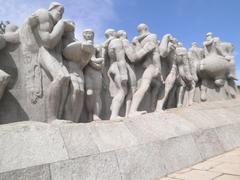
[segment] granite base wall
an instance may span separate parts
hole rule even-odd
[[[39,122],[28,121],[2,125],[0,127],[0,180],[93,180],[113,180],[148,180],[158,178],[175,171],[192,165],[240,146],[240,99],[235,100],[221,101],[197,104],[189,108],[181,108],[168,110],[163,113],[153,113],[117,121],[100,121],[88,123],[51,125]]]

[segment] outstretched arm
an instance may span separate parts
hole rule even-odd
[[[19,43],[20,39],[19,41],[19,31],[15,31],[17,32],[8,32],[4,34],[3,33],[3,38],[7,41],[5,42],[14,43]]]
[[[48,31],[39,30],[39,35],[42,41],[44,46],[47,48],[52,49],[58,44],[61,39],[64,32],[64,23],[61,19],[54,27],[51,33],[47,32]]]

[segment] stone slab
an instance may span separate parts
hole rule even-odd
[[[39,177],[38,179],[48,179],[50,174],[51,180],[58,180],[67,179],[71,180],[112,179],[128,179],[149,180],[159,178],[174,171],[189,167],[204,160],[235,148],[240,147],[240,125],[239,121],[240,113],[239,109],[240,105],[240,99],[231,101],[218,102],[195,105],[189,108],[172,109],[163,113],[153,113],[124,119],[117,121],[98,121],[89,123],[73,124],[75,123],[67,124],[62,123],[51,125],[38,122],[22,122],[4,125],[0,125],[0,177],[3,179],[19,178],[17,180],[29,179],[33,176]]]
[[[70,158],[76,158],[78,157],[91,155],[100,153],[99,152],[99,150],[96,144],[93,140],[93,139],[90,128],[87,124],[70,124],[72,125],[67,125],[60,127],[60,131],[62,135],[67,150]]]
[[[27,122],[16,123],[2,126],[0,128],[0,172],[3,172],[30,167],[38,165],[45,164],[62,160],[68,159],[67,151],[66,151],[63,140],[58,129],[47,124],[43,123],[32,122]]]
[[[154,143],[149,143],[151,144],[144,145],[123,149],[116,151],[118,161],[121,174],[122,174],[122,180],[134,180],[138,179],[139,180],[143,179],[148,180],[158,177],[164,176],[167,172],[166,168],[165,167],[164,157],[160,155],[160,147],[158,144]]]
[[[202,159],[204,159],[204,160],[220,154],[224,153],[225,151],[218,137],[216,131],[215,133],[215,129],[208,129],[206,130],[198,131],[193,134],[194,140],[196,143],[201,155]]]
[[[34,166],[29,168],[21,169],[13,171],[2,173],[0,173],[0,180],[51,180],[49,165],[42,165],[38,166]]]
[[[121,180],[120,172],[118,168],[118,165],[115,153],[113,152],[108,152],[90,156],[82,157],[76,159],[58,162],[50,165],[51,173],[51,180],[113,180],[111,179],[117,180]]]

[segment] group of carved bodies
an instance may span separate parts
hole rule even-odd
[[[75,39],[75,22],[62,20],[62,16],[65,8],[59,3],[51,3],[48,10],[42,9],[37,10],[33,15],[29,17],[22,27],[18,29],[12,27],[1,36],[1,48],[4,48],[6,42],[13,43],[21,43],[22,49],[22,53],[27,60],[31,61],[30,72],[29,78],[32,82],[29,89],[31,96],[32,103],[36,103],[38,98],[42,97],[41,88],[41,81],[36,81],[41,75],[41,68],[45,71],[51,81],[46,90],[48,122],[58,119],[64,119],[79,123],[83,108],[85,105],[87,112],[86,118],[90,120],[99,120],[102,108],[101,91],[103,86],[106,86],[112,97],[110,119],[120,118],[120,110],[123,105],[126,105],[125,116],[132,116],[144,113],[147,111],[138,111],[141,102],[146,94],[147,91],[151,90],[151,111],[161,111],[167,107],[168,102],[176,99],[176,107],[193,104],[195,87],[200,85],[201,95],[201,101],[207,101],[207,87],[210,79],[213,82],[215,87],[223,87],[227,81],[232,89],[230,92],[234,98],[236,95],[236,88],[233,81],[236,79],[233,51],[233,44],[222,42],[218,38],[213,36],[212,33],[208,33],[203,49],[198,47],[195,42],[188,51],[176,38],[169,34],[165,35],[160,42],[157,35],[150,32],[148,26],[144,24],[140,24],[137,28],[139,35],[134,38],[132,42],[128,41],[127,34],[124,30],[115,31],[114,29],[106,30],[105,35],[106,39],[104,43],[100,45],[94,45],[94,31],[90,29],[83,30],[83,41],[81,42]],[[0,70],[0,95],[2,95],[11,76]],[[136,75],[136,64],[140,65],[143,70],[139,79]],[[177,92],[175,97],[171,95],[173,90]],[[183,99],[187,99],[186,103]]]

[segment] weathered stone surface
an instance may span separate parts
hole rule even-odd
[[[72,125],[67,125],[60,127],[60,131],[62,135],[63,139],[65,143],[66,148],[68,152],[69,158],[78,158],[76,157],[91,155],[99,153],[98,147],[97,146],[93,140],[89,125],[85,124],[70,124]]]
[[[103,153],[95,155],[85,157],[81,157],[76,159],[58,162],[50,165],[51,172],[51,176],[52,180],[113,180],[111,179],[117,180],[121,180],[121,178],[115,153],[113,152],[109,152],[107,153]]]
[[[167,173],[167,169],[165,169],[165,161],[164,157],[160,154],[160,148],[158,144],[154,143],[149,143],[149,144],[118,150],[116,152],[120,170],[122,177],[123,180],[149,180],[154,178],[163,176]]]
[[[29,122],[21,122],[23,123],[18,123],[1,126],[0,129],[0,172],[4,172],[34,166],[64,160],[68,158],[67,152],[64,146],[64,143],[58,129],[51,126],[43,123]]]
[[[192,123],[187,121],[180,117],[175,114],[169,113],[165,113],[161,114],[157,113],[150,113],[152,114],[148,114],[129,119],[124,121],[126,125],[130,131],[137,139],[140,144],[143,144],[148,143],[154,141],[165,140],[169,138],[178,136],[191,133],[192,132],[196,129]]]
[[[93,137],[94,142],[96,143],[100,151],[101,152],[105,152],[128,147],[137,145],[138,144],[137,139],[133,136],[129,130],[124,124],[123,122],[101,122],[97,123],[93,123],[91,127],[91,133]]]
[[[240,125],[239,123],[237,124],[233,124],[221,127],[216,128],[216,132],[219,140],[220,140],[222,145],[226,152],[236,147],[239,147],[240,145]]]
[[[182,168],[184,168],[202,161],[202,159],[199,150],[196,145],[192,136],[193,135],[186,135],[178,137],[177,137],[161,142],[160,143],[160,149],[161,157],[165,158],[164,159],[165,165],[167,172],[173,172]]]
[[[0,175],[0,180],[51,180],[50,178],[50,174],[49,165],[43,165],[39,166],[34,166],[29,168],[16,170],[8,172],[2,173]]]
[[[209,129],[207,130],[199,131],[193,134],[194,140],[195,141],[200,153],[202,158],[205,159],[209,158],[213,156],[215,156],[224,152],[224,149],[215,131],[215,129]]]
[[[48,178],[48,164],[50,164],[51,179],[55,180],[102,179],[128,179],[148,180],[161,177],[171,172],[185,168],[226,151],[240,146],[240,125],[238,120],[240,112],[237,112],[238,102],[233,101],[233,105],[219,102],[213,105],[208,103],[198,109],[196,105],[191,108],[185,108],[173,109],[163,113],[153,113],[134,117],[116,121],[98,121],[86,124],[62,123],[49,125],[49,124],[33,122],[25,122],[3,125],[0,128],[0,177],[12,179],[16,176],[21,180],[32,176]],[[202,170],[211,168],[211,163],[194,169]],[[212,163],[217,166],[218,162],[222,162],[221,156]],[[229,156],[228,160],[235,163],[234,158]],[[206,109],[214,110],[214,114],[209,110]],[[221,111],[224,115],[218,115]],[[229,120],[223,120],[229,116]],[[182,174],[186,174],[185,170]]]

